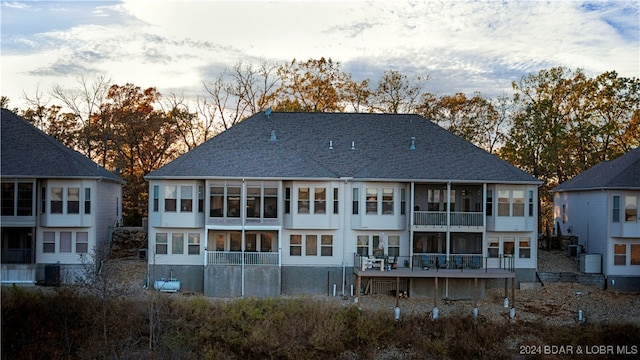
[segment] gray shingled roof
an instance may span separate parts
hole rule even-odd
[[[552,191],[556,192],[561,191],[575,191],[595,189],[640,189],[640,148],[637,148],[613,160],[602,162],[590,168],[557,186]]]
[[[122,182],[120,178],[101,167],[80,153],[68,148],[58,141],[36,128],[25,120],[6,109],[2,109],[0,119],[1,126],[0,171],[1,177],[58,178],[94,178]]]
[[[474,182],[500,182],[539,183],[537,179],[447,131],[418,115],[339,113],[274,113],[267,116],[263,113],[256,114],[213,138],[161,168],[147,175],[146,179],[175,178],[267,178],[290,179],[335,179],[343,177],[374,180],[454,180]],[[410,150],[412,139],[414,136],[416,150]],[[277,141],[270,141],[272,131],[276,134]]]

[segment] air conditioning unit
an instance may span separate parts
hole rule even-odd
[[[600,274],[602,271],[602,254],[580,254],[580,271],[583,273],[587,273]]]

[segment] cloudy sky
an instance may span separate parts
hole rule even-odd
[[[384,70],[395,69],[408,75],[421,74],[431,76],[425,90],[438,94],[471,93],[477,90],[490,97],[511,91],[510,83],[525,75],[556,66],[583,69],[592,76],[612,69],[626,77],[640,77],[640,1],[279,1],[38,1],[1,1],[1,94],[10,97],[10,107],[21,106],[22,93],[34,94],[37,88],[46,93],[54,83],[73,88],[81,75],[89,78],[104,75],[118,84],[132,83],[141,87],[156,87],[164,94],[174,92],[188,97],[203,93],[202,80],[212,80],[220,71],[241,59],[247,61],[271,60],[278,63],[324,57],[340,62],[343,70],[357,80],[370,79],[375,82]]]

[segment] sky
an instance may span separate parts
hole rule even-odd
[[[429,75],[425,90],[439,95],[472,94],[477,91],[488,97],[512,93],[511,83],[529,74],[558,66],[584,70],[590,77],[612,70],[624,77],[640,77],[640,1],[375,1],[148,1],[136,0],[114,1],[0,1],[1,21],[0,66],[0,94],[10,98],[10,108],[23,106],[23,95],[47,94],[55,84],[69,89],[77,86],[82,77],[90,80],[103,75],[119,85],[131,83],[142,88],[155,87],[163,94],[175,93],[188,98],[206,94],[202,81],[210,81],[240,60],[252,63],[266,60],[282,64],[295,58],[302,61],[324,57],[340,63],[341,69],[357,80],[369,79],[375,84],[385,70],[396,70],[409,76]]]

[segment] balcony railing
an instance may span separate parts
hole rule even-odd
[[[414,211],[414,225],[439,226],[447,226],[447,212],[423,211]],[[450,212],[450,226],[484,226],[483,212]]]
[[[466,269],[483,269],[487,270],[491,268],[507,270],[513,272],[514,271],[514,258],[509,256],[502,256],[495,260],[499,260],[498,265],[488,266],[488,257],[484,257],[479,254],[454,254],[450,255],[433,253],[425,253],[421,254],[414,254],[412,263],[414,268],[425,269],[435,269],[436,271],[440,269],[458,269],[462,271]]]
[[[279,253],[275,252],[251,252],[229,251],[206,251],[205,253],[206,265],[256,265],[275,266],[279,265]]]
[[[4,264],[28,264],[32,263],[32,249],[2,249],[1,258],[1,262]]]

